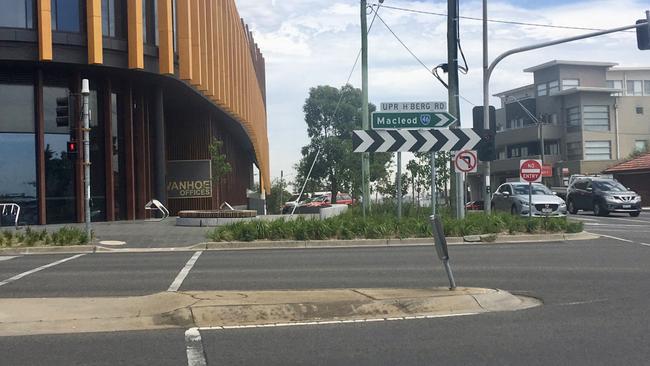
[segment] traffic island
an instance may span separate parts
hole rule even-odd
[[[0,336],[146,330],[199,327],[223,327],[282,324],[301,322],[384,320],[408,318],[480,314],[489,312],[521,310],[541,305],[541,301],[530,297],[518,296],[503,290],[459,287],[455,291],[445,288],[411,289],[382,288],[378,289],[345,289],[286,291],[221,291],[167,292],[135,297],[55,298],[0,299]]]

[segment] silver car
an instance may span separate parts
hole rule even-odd
[[[529,205],[529,183],[503,183],[492,196],[491,206],[493,210],[509,211],[513,214],[528,216],[532,209],[532,216],[540,217],[553,216],[565,216],[567,212],[567,207],[565,201],[556,195],[544,185],[537,183],[532,183],[532,205]]]

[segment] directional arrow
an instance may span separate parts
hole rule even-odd
[[[446,151],[475,150],[483,143],[478,134],[471,129],[431,129],[409,130],[372,130],[368,131],[360,130],[353,131],[353,152],[423,152]]]

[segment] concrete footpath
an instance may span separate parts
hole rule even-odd
[[[0,299],[0,336],[146,330],[174,328],[213,327],[269,326],[288,323],[346,321],[374,321],[437,316],[467,315],[499,311],[515,311],[541,305],[539,300],[528,297],[516,296],[501,290],[477,288],[459,288],[453,291],[446,288],[408,289],[381,288],[377,289],[344,289],[289,291],[227,291],[163,292],[145,296],[125,297]]]

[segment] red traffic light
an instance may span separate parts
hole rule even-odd
[[[72,153],[77,153],[77,143],[73,141],[68,141],[67,144],[67,151],[69,154]]]

